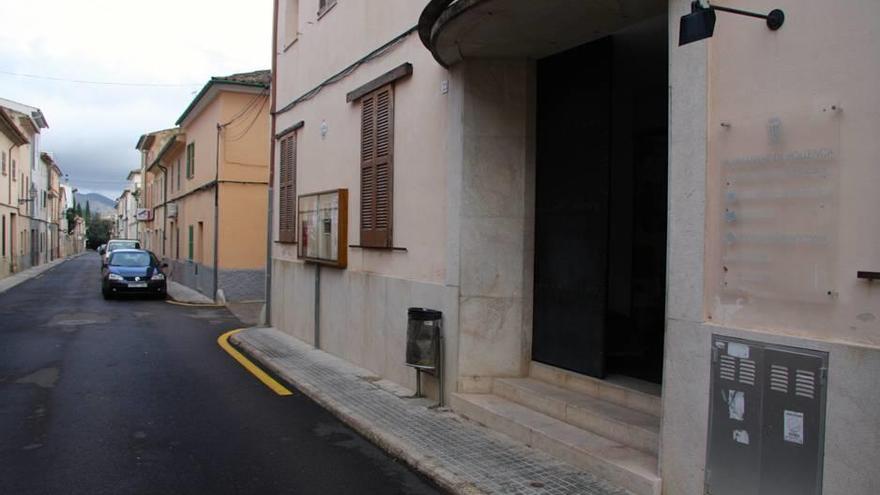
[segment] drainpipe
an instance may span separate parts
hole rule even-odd
[[[163,260],[165,257],[165,250],[167,235],[167,192],[168,188],[167,173],[167,168],[160,164],[156,165],[162,170],[163,176],[163,200],[162,204],[163,208],[163,221],[162,252]],[[126,236],[127,234],[127,226],[126,228]]]
[[[213,264],[213,270],[214,274],[213,281],[213,299],[216,304],[218,297],[218,289],[219,267],[218,257],[219,233],[219,189],[220,185],[219,180],[219,155],[220,149],[219,144],[221,131],[223,127],[220,123],[216,123],[215,159],[214,212],[214,234],[213,245],[214,249]]]
[[[271,118],[270,141],[270,156],[267,205],[266,262],[265,293],[265,326],[271,327],[272,298],[272,263],[274,200],[274,174],[276,141],[275,137],[276,129],[276,116],[274,111],[276,102],[277,74],[277,66],[278,10],[279,4],[278,0],[273,0],[273,26],[272,51],[270,112]]]
[[[19,145],[12,144],[8,149],[7,153],[8,161],[7,169],[9,174],[7,200],[7,204],[12,205],[11,198],[11,193],[13,177],[12,166],[12,157],[11,153],[13,149],[18,147]]]
[[[11,196],[12,184],[14,176],[12,170],[12,157],[11,153],[13,149],[18,147],[19,145],[12,144],[8,149],[7,154],[8,161],[7,170],[9,174],[8,187],[7,202],[12,209],[12,205]],[[10,216],[10,226],[9,230],[10,242],[10,257],[11,261],[10,272],[15,274],[16,264],[16,260],[14,240],[14,235],[18,232],[12,232],[12,222]]]

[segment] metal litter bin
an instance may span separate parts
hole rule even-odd
[[[438,377],[440,390],[439,396],[441,406],[443,402],[443,382],[442,363],[443,359],[442,344],[442,312],[433,309],[410,307],[408,313],[406,360],[406,365],[415,368],[417,373],[417,386],[416,395],[421,397],[421,373],[425,372]]]

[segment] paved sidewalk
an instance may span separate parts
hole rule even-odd
[[[214,304],[214,301],[210,298],[193,289],[169,279],[167,282],[167,293],[170,299],[179,302],[194,304]]]
[[[4,278],[0,279],[0,294],[28,280],[38,277],[47,271],[64,262],[87,253],[88,251],[83,252],[64,258],[58,259],[48,263],[29,268]],[[95,270],[97,275],[100,267],[96,265]]]
[[[462,418],[448,410],[427,408],[424,401],[404,398],[404,392],[370,373],[271,328],[250,328],[233,336],[231,340],[243,351],[339,417],[360,433],[453,493],[470,494],[559,494],[622,495],[630,492],[615,488],[591,475],[540,452]]]
[[[226,301],[226,308],[231,312],[245,325],[254,326],[262,324],[263,320],[264,301],[254,301],[232,302]]]

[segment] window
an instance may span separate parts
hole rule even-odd
[[[193,260],[194,242],[193,238],[194,230],[192,225],[188,225],[188,258],[191,262]]]
[[[16,179],[16,160],[10,158],[11,162],[11,172],[12,180],[15,181]]]
[[[174,190],[174,184],[175,186],[174,177],[174,167],[169,167],[170,179],[170,188],[173,193]]]
[[[319,9],[317,14],[319,18],[337,4],[337,0],[319,0]]]
[[[186,155],[186,173],[188,180],[194,176],[194,168],[195,164],[194,155],[194,143],[187,144]]]
[[[137,267],[150,266],[151,264],[152,258],[149,253],[141,252],[121,252],[110,255],[108,262],[109,266]]]
[[[0,254],[4,259],[6,256],[6,216],[0,216]]]
[[[279,197],[279,241],[287,243],[296,242],[296,174],[296,132],[281,140],[280,144]]]
[[[204,262],[204,222],[198,222],[198,236],[196,250],[197,260],[200,262]]]
[[[362,98],[361,153],[360,244],[365,247],[392,247],[393,177],[393,88],[389,85],[368,94]]]
[[[180,259],[180,231],[179,226],[175,228],[175,238],[176,242],[175,253],[175,259]]]
[[[178,158],[176,166],[177,170],[177,180],[176,189],[179,191],[181,187],[181,162],[180,158]]]
[[[283,44],[282,48],[286,48],[294,42],[298,36],[298,24],[299,0],[285,0],[285,4],[283,32],[283,36],[282,40]]]
[[[7,175],[7,160],[6,153],[7,152],[4,151],[0,152],[0,168],[2,168],[2,175]]]

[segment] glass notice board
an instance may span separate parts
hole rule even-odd
[[[319,263],[344,269],[347,265],[347,224],[348,198],[347,189],[337,189],[329,191],[300,195],[298,199],[298,222],[299,232],[298,257],[307,261]]]

